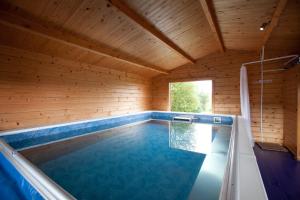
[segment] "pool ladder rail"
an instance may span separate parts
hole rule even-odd
[[[195,120],[201,119],[199,118],[198,118],[192,115],[176,115],[178,116],[174,116],[172,119],[172,122],[182,122],[191,123],[195,122]],[[222,122],[222,118],[218,116],[214,116],[213,119],[213,123],[216,124],[221,124]]]
[[[179,116],[175,116],[172,118],[172,122],[181,122],[192,123],[195,121],[193,120],[199,119],[191,115],[177,115]]]

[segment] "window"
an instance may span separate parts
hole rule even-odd
[[[178,82],[170,83],[170,99],[171,111],[184,112],[207,113],[212,113],[212,81],[210,80],[206,80],[204,81],[181,82]]]

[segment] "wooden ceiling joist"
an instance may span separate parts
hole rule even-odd
[[[203,10],[208,22],[213,33],[218,43],[219,49],[220,47],[221,52],[225,52],[225,49],[222,36],[217,22],[216,19],[214,11],[211,4],[212,2],[209,0],[199,0],[201,4]]]
[[[186,59],[190,62],[194,64],[196,61],[189,55],[177,45],[167,37],[159,30],[146,19],[137,13],[131,8],[121,0],[109,0],[109,2],[123,13],[129,18],[133,21],[139,25],[145,30],[150,33],[158,39],[164,43],[170,48]]]
[[[264,35],[263,40],[261,46],[259,46],[259,51],[261,48],[261,47],[265,45],[269,39],[273,31],[277,25],[280,17],[283,11],[286,6],[288,0],[279,0],[275,10],[271,19],[270,22],[269,26],[267,26],[266,31]]]
[[[54,27],[51,27],[48,23],[47,25],[43,25],[32,20],[25,19],[25,18],[6,11],[0,10],[0,23],[6,26],[10,27],[36,35],[71,46],[77,48],[102,56],[107,57],[129,64],[142,68],[154,71],[160,73],[164,74],[168,74],[167,71],[155,66],[149,66],[149,64],[146,64],[141,61],[134,58],[128,58],[128,56],[120,55],[120,53],[116,53],[112,50],[108,48],[87,40],[82,39],[64,31],[58,30]]]

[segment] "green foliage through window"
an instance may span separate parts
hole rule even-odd
[[[212,111],[211,97],[211,81],[206,81],[205,85],[206,89],[205,91],[199,89],[201,86],[201,82],[205,82],[203,81],[196,81],[194,82],[184,82],[172,83],[170,84],[171,106],[171,111],[186,112],[194,112],[201,113],[205,112],[208,113]],[[210,91],[207,91],[208,88]]]

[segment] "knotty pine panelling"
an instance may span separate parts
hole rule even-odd
[[[168,87],[170,82],[186,81],[201,80],[205,80],[209,79],[213,80],[214,98],[214,113],[235,114],[240,114],[239,83],[239,72],[241,65],[241,63],[253,60],[257,57],[255,53],[249,53],[241,51],[228,51],[223,54],[214,54],[198,60],[195,65],[187,65],[177,68],[167,75],[161,75],[153,78],[153,101],[152,103],[153,109],[161,110],[165,110],[169,109],[169,89]]]
[[[299,13],[300,7],[300,1],[298,0],[288,0],[285,8],[279,19],[279,21],[275,29],[273,30],[271,35],[267,43],[265,48],[266,52],[272,51],[272,52],[276,51],[278,56],[293,54],[299,54],[300,50],[300,11]],[[264,2],[269,2],[267,1],[261,1]]]
[[[90,65],[26,51],[5,46],[0,46],[0,130],[4,130],[45,125],[80,120],[123,114],[147,110],[151,109],[151,81],[141,76],[134,74],[102,67]]]
[[[297,149],[297,109],[298,105],[297,101],[298,97],[298,82],[299,68],[295,67],[284,72],[284,87],[283,85],[284,91],[283,95],[284,109],[284,121],[283,125],[284,141],[284,145],[289,148],[290,151],[295,155],[296,155]]]
[[[222,54],[216,54],[210,55],[198,60],[195,65],[187,65],[177,68],[167,75],[161,75],[153,78],[152,106],[154,110],[169,110],[169,83],[181,81],[205,80],[209,79],[213,80],[214,113],[240,115],[240,95],[239,86],[240,68],[242,63],[260,59],[257,53],[253,53],[244,51],[237,51],[229,50]],[[266,79],[272,79],[272,83],[265,85],[264,107],[263,111],[264,115],[263,125],[265,141],[282,143],[283,135],[282,129],[283,123],[282,90],[282,74],[276,73],[266,75]],[[253,135],[256,140],[260,140],[260,113],[260,109],[259,105],[260,99],[260,85],[258,82],[260,78],[259,69],[259,65],[253,65],[248,67],[249,85]],[[279,67],[276,65],[265,66],[268,68]]]
[[[247,65],[248,73],[248,80],[250,95],[251,112],[252,124],[252,130],[254,134],[255,139],[261,141],[278,143],[282,144],[283,140],[283,94],[283,71],[273,72],[265,72],[264,75],[263,98],[263,123],[262,121],[263,135],[260,131],[261,123],[261,110],[260,106],[261,102],[261,85],[259,81],[260,79],[260,65]],[[283,64],[282,62],[276,62],[274,63],[264,63],[264,70],[275,69],[282,68]]]
[[[267,22],[271,19],[277,5],[278,0],[270,0],[266,1],[256,0],[247,1],[233,0],[215,0],[212,1],[215,8],[217,20],[221,31],[225,46],[229,49],[242,50],[258,50],[261,46],[263,36],[265,32],[259,30],[259,28],[263,22]]]

